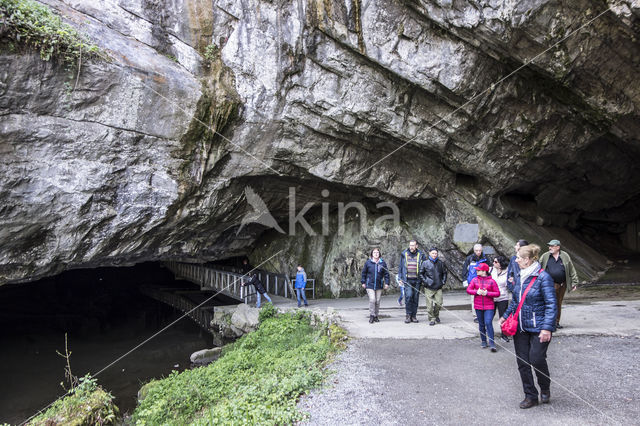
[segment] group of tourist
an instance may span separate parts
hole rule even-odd
[[[502,330],[501,339],[510,342],[508,334],[512,335],[519,373],[522,381],[525,398],[520,404],[520,408],[526,409],[550,401],[550,379],[546,356],[552,334],[560,325],[561,304],[566,291],[570,286],[574,291],[578,283],[577,273],[569,254],[561,250],[561,241],[554,239],[548,242],[549,251],[540,256],[540,247],[520,239],[515,245],[515,253],[510,260],[503,256],[491,257],[485,254],[481,244],[475,244],[472,253],[466,257],[461,274],[466,291],[471,297],[471,308],[479,329],[482,348],[490,348],[491,353],[497,351],[494,335],[493,320],[497,309],[501,326],[506,325],[509,319],[518,324],[510,331],[506,328]],[[400,291],[399,304],[405,306],[405,324],[418,323],[417,314],[421,289],[425,297],[429,325],[433,326],[441,322],[440,313],[443,306],[443,288],[447,280],[447,266],[436,247],[429,248],[426,255],[418,248],[417,241],[412,240],[400,256],[396,278]],[[369,323],[378,323],[382,292],[389,288],[391,275],[388,266],[381,256],[380,248],[374,247],[361,272],[361,286],[366,290],[369,300]],[[261,307],[261,297],[271,301],[257,275],[245,259],[243,263],[243,274],[250,279],[241,285],[254,285],[257,296],[257,307]],[[305,290],[307,276],[302,265],[298,265],[295,282],[298,306],[308,306]],[[537,379],[538,389],[534,381],[534,372]]]
[[[552,334],[560,325],[561,304],[568,287],[575,289],[578,283],[578,277],[570,256],[562,250],[560,240],[554,239],[548,242],[549,251],[540,257],[540,247],[520,239],[515,246],[515,253],[509,261],[502,255],[492,259],[484,253],[481,243],[474,245],[472,253],[465,259],[461,275],[467,292],[472,298],[472,310],[479,328],[482,348],[490,348],[491,352],[497,351],[494,338],[493,319],[497,309],[501,327],[512,316],[518,325],[512,332],[517,363],[525,396],[519,407],[525,409],[550,401],[550,380],[546,354]],[[441,322],[439,314],[443,304],[442,289],[447,279],[447,264],[440,258],[437,247],[430,248],[427,256],[420,250],[416,241],[412,240],[400,256],[396,278],[401,291],[398,304],[405,304],[405,323],[416,323],[420,291],[422,287],[425,296],[428,320],[431,326]],[[369,323],[379,322],[379,313],[382,291],[390,286],[390,274],[386,262],[382,259],[380,250],[377,246],[372,251],[362,270],[361,285],[367,292],[369,299]],[[500,337],[506,342],[510,341],[504,329]],[[535,387],[534,370],[540,391]]]

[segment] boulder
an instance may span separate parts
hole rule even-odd
[[[201,365],[205,365],[210,363],[216,360],[220,357],[222,351],[222,347],[215,347],[215,348],[199,350],[191,354],[190,358],[191,364]]]

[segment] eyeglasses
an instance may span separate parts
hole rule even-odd
[[[499,263],[499,262],[497,259],[492,262],[494,263]]]

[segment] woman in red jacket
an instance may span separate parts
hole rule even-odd
[[[474,295],[474,306],[478,321],[482,348],[490,347],[492,353],[497,351],[494,340],[494,332],[492,323],[495,307],[493,298],[500,296],[500,291],[498,286],[494,279],[489,276],[489,266],[484,263],[480,263],[475,269],[478,271],[476,276],[467,287],[467,293]],[[487,334],[490,339],[487,346]]]

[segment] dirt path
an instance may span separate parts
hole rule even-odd
[[[570,425],[637,424],[640,413],[640,338],[569,336],[557,335],[551,344],[548,355],[552,380],[552,404],[522,410],[517,407],[523,396],[511,342],[495,353],[479,348],[479,338],[448,340],[418,339],[407,340],[385,339],[354,339],[348,348],[331,367],[335,372],[324,389],[317,390],[302,399],[298,406],[310,415],[307,425],[362,425],[489,424],[495,423],[516,425],[531,424]]]

